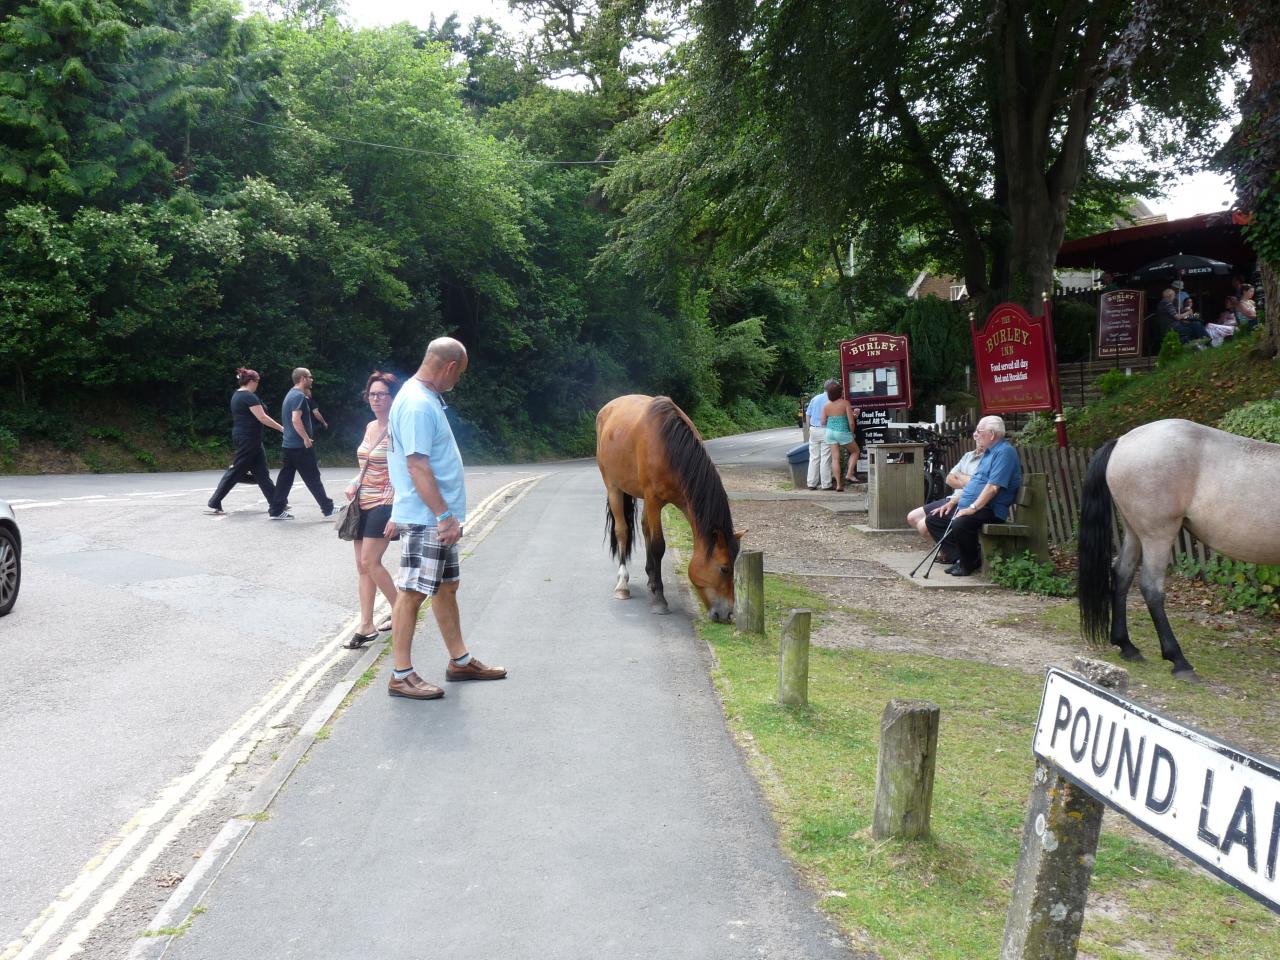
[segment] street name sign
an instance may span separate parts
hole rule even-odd
[[[1276,879],[1280,846],[1280,767],[1205,735],[1066,672],[1050,668],[1047,674],[1033,745],[1034,754],[1077,785],[1274,911],[1280,913],[1280,880]]]

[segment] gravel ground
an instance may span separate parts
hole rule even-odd
[[[865,522],[866,513],[837,513],[805,500],[734,500],[734,526],[748,531],[744,544],[765,550],[765,569],[790,572],[802,586],[827,598],[834,607],[815,624],[811,642],[833,648],[857,648],[972,660],[1038,674],[1050,666],[1069,667],[1074,656],[1110,657],[1089,650],[1081,640],[1043,629],[1035,615],[1046,609],[1076,602],[1015,593],[1004,589],[977,591],[924,590],[912,585],[875,561],[890,553],[904,553],[923,558],[927,546],[911,534],[863,534],[852,525]],[[1276,623],[1249,614],[1216,612],[1206,586],[1171,575],[1167,582],[1169,610],[1219,631],[1220,642],[1250,645],[1276,632]],[[726,489],[732,493],[793,493],[781,472],[722,469]],[[1262,741],[1237,730],[1232,734],[1235,744],[1268,757],[1280,752],[1277,740]],[[1205,684],[1223,697],[1245,699],[1246,693],[1206,675]],[[1168,709],[1157,691],[1144,685],[1140,698],[1155,709]],[[1136,590],[1130,598],[1131,621],[1145,620],[1147,613]],[[1203,725],[1196,716],[1179,717],[1193,725]],[[1145,651],[1150,658],[1160,656],[1157,647]],[[1072,556],[1061,565],[1070,572]]]

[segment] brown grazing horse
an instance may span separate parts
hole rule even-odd
[[[693,532],[694,544],[687,575],[714,622],[730,621],[734,604],[733,572],[741,534],[734,532],[728,501],[720,477],[691,421],[670,398],[630,395],[611,400],[596,417],[597,461],[607,492],[606,525],[612,556],[620,562],[614,596],[620,599],[630,598],[628,562],[634,544],[636,500],[642,500],[650,606],[652,613],[669,613],[661,578],[661,562],[666,549],[660,515],[665,504],[672,503],[685,515]]]
[[[1183,527],[1212,549],[1236,560],[1262,564],[1280,563],[1280,509],[1276,500],[1276,481],[1280,476],[1280,445],[1252,440],[1185,420],[1162,420],[1140,426],[1100,448],[1091,462],[1083,485],[1079,539],[1079,602],[1082,631],[1087,639],[1100,646],[1109,638],[1125,660],[1138,661],[1144,659],[1129,637],[1126,619],[1126,597],[1140,566],[1140,588],[1159,637],[1164,659],[1171,661],[1173,676],[1188,680],[1198,679],[1175,638],[1164,609],[1164,582],[1174,540]],[[1123,543],[1112,564],[1112,503],[1123,529]]]

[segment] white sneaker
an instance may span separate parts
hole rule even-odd
[[[288,512],[282,512],[281,514],[273,516],[269,515],[267,519],[276,520],[290,520],[294,519],[294,515]]]

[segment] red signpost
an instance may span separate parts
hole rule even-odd
[[[842,379],[847,400],[854,406],[873,406],[879,408],[903,408],[911,406],[911,390],[909,345],[907,336],[875,333],[861,336],[841,343],[840,350]]]
[[[992,310],[982,328],[977,328],[971,313],[970,320],[982,413],[999,414],[1021,412],[1054,412],[1060,447],[1066,447],[1065,421],[1061,414],[1050,306],[1046,296],[1042,316],[1032,317],[1018,304],[1002,303]]]
[[[909,345],[907,336],[877,333],[860,336],[840,343],[841,377],[846,397],[851,405],[859,410],[858,431],[865,446],[886,441],[888,431],[889,409],[910,407],[912,402]]]

